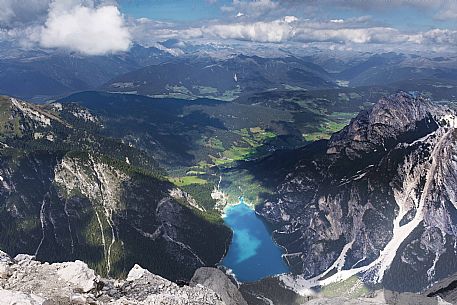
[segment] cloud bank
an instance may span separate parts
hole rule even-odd
[[[211,26],[202,30],[205,34],[222,39],[234,39],[261,42],[278,43],[289,40],[289,39],[296,34],[294,28],[290,26],[290,23],[285,20],[275,20],[277,21],[265,22],[245,23],[223,24]]]
[[[0,40],[14,41],[21,46],[65,49],[87,55],[101,55],[126,51],[133,42],[153,46],[162,40],[175,39],[191,43],[199,41],[229,44],[234,41],[277,44],[297,43],[331,43],[350,48],[355,45],[361,46],[376,45],[380,48],[384,46],[390,49],[411,46],[424,49],[433,47],[451,50],[457,46],[457,29],[437,20],[457,19],[457,2],[446,0],[411,1],[407,0],[367,0],[232,0],[229,5],[222,5],[218,0],[204,0],[215,5],[219,5],[223,16],[216,19],[190,22],[178,22],[128,18],[122,15],[115,0],[0,0]],[[379,10],[386,10],[386,5],[390,8],[404,7],[429,11],[430,20],[436,27],[427,26],[420,30],[376,21],[375,14],[370,17],[369,13]],[[322,16],[318,10],[311,11],[318,8],[346,8],[360,13],[351,18],[344,19],[337,15]]]
[[[110,5],[96,7],[84,6],[80,4],[68,7],[57,1],[52,4],[45,24],[42,28],[39,42],[41,46],[48,48],[64,48],[89,55],[98,55],[128,50],[131,43],[131,39],[129,31],[120,12],[116,6]]]
[[[278,44],[292,42],[310,43],[317,42],[331,43],[349,46],[354,45],[388,45],[392,47],[406,45],[414,45],[424,47],[432,46],[436,47],[457,46],[457,31],[446,29],[433,29],[425,31],[406,32],[396,28],[387,26],[372,25],[369,17],[361,17],[349,19],[312,20],[305,19],[301,20],[294,16],[286,16],[279,19],[268,21],[241,22],[237,21],[224,23],[216,22],[200,27],[191,26],[185,27],[168,23],[162,26],[156,22],[144,20],[136,26],[135,33],[136,40],[146,41],[151,40],[157,41],[169,39],[192,40],[203,40],[224,41],[235,40],[262,43],[273,43]]]
[[[123,51],[127,51],[132,42],[129,29],[117,6],[110,0],[28,0],[24,1],[12,0],[0,0],[0,31],[3,35],[3,40],[8,39],[18,42],[22,46],[32,47],[37,45],[46,48],[59,48],[78,52],[84,55],[101,55]]]

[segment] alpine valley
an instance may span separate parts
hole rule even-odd
[[[390,14],[378,2],[249,0],[180,1],[42,0],[19,2],[0,0],[0,253],[0,305],[71,305],[75,304],[148,305],[377,305],[457,304],[457,58],[456,8],[447,1],[386,1]]]

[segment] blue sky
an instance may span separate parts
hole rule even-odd
[[[21,0],[0,0],[3,4],[0,13],[0,41],[5,40],[16,42],[22,46],[67,49],[90,55],[97,55],[128,50],[131,45],[138,43],[147,46],[155,46],[162,41],[169,39],[180,41],[180,46],[205,44],[226,45],[241,42],[245,45],[251,43],[269,44],[276,49],[280,44],[317,45],[325,44],[324,48],[343,49],[387,49],[452,51],[457,49],[457,0]]]
[[[222,17],[222,13],[220,9],[221,1],[217,3],[210,3],[209,1],[193,0],[125,0],[121,0],[120,4],[122,11],[128,15],[138,18],[142,18],[144,17],[152,19],[161,20],[186,21],[208,19],[218,18]],[[230,1],[224,1],[228,4]]]
[[[362,16],[370,16],[376,22],[380,24],[387,25],[406,30],[422,29],[423,30],[437,27],[456,28],[457,20],[438,20],[435,15],[439,12],[439,5],[419,6],[408,4],[395,4],[396,0],[386,1],[384,6],[366,4],[362,7],[359,5],[334,5],[334,3],[328,3],[317,1],[307,1],[309,4],[290,4],[291,1],[282,1],[278,0],[279,6],[289,7],[288,12],[303,18],[315,18],[315,17],[335,19],[344,18],[344,19]],[[135,18],[148,18],[156,20],[163,20],[179,22],[196,21],[202,21],[210,19],[225,19],[231,17],[239,11],[223,12],[222,7],[232,5],[234,1],[228,0],[120,0],[119,2],[122,12]],[[433,0],[428,0],[433,4]],[[313,10],[305,8],[315,8]]]

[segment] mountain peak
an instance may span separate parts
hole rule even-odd
[[[349,125],[339,132],[333,135],[330,140],[328,145],[327,154],[336,155],[344,154],[352,159],[357,157],[364,153],[373,152],[380,150],[384,150],[388,147],[399,141],[409,142],[414,140],[437,129],[439,125],[438,122],[444,117],[446,113],[450,114],[450,110],[433,104],[427,99],[422,96],[417,96],[414,94],[401,91],[395,94],[382,98],[370,109],[360,112],[358,116],[351,121]]]

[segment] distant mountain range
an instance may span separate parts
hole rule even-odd
[[[425,79],[447,81],[457,81],[457,62],[455,58],[446,58],[442,57],[428,58],[417,56],[393,53],[386,53],[384,54],[376,54],[371,56],[365,60],[345,69],[341,73],[336,74],[338,78],[349,80],[351,85],[356,87],[360,86],[377,85],[395,83],[400,81]]]
[[[455,99],[457,95],[457,59],[453,57],[428,57],[397,53],[363,54],[346,54],[340,59],[317,52],[313,55],[293,55],[286,52],[267,53],[263,57],[239,54],[243,50],[229,49],[217,56],[217,46],[210,46],[213,52],[207,53],[197,46],[178,52],[175,46],[182,42],[171,40],[152,47],[133,46],[128,52],[110,55],[89,57],[61,51],[16,49],[0,46],[0,93],[40,102],[61,97],[75,92],[95,89],[112,92],[133,93],[143,95],[192,99],[204,97],[231,100],[247,95],[264,91],[281,90],[291,91],[300,90],[332,89],[347,86],[355,88],[370,86],[382,87],[392,91],[400,89],[430,92],[435,99]]]
[[[127,52],[115,55],[97,56],[83,56],[63,51],[53,51],[27,50],[7,49],[7,52],[0,52],[0,94],[8,95],[40,101],[60,96],[64,96],[73,92],[87,90],[96,88],[115,76],[149,65],[156,64],[171,59],[173,56],[166,52],[155,48],[146,48],[136,45]]]
[[[436,100],[455,100],[457,96],[457,58],[452,58],[442,57],[428,58],[415,55],[411,55],[392,53],[387,53],[383,54],[376,54],[354,64],[338,73],[332,74],[336,79],[343,80],[340,84],[346,81],[348,86],[355,87],[382,86],[393,91],[402,90],[417,91],[427,93]]]
[[[277,58],[263,58],[255,56],[238,55],[223,59],[216,59],[208,57],[193,57],[178,59],[157,65],[151,66],[122,75],[113,79],[101,87],[102,90],[114,92],[131,92],[136,94],[157,96],[208,97],[224,99],[233,99],[245,93],[286,88],[296,89],[329,88],[336,87],[326,71],[317,65],[293,57]]]

